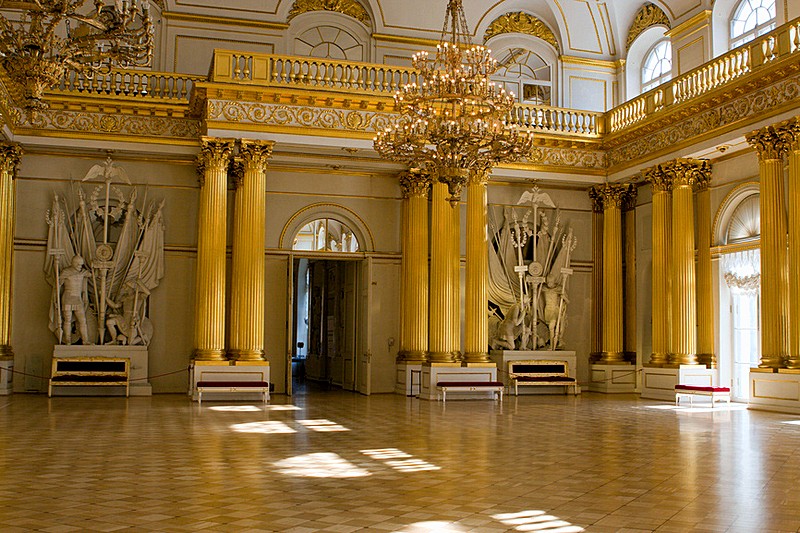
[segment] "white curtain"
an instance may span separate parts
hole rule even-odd
[[[731,290],[735,292],[745,292],[758,293],[760,289],[760,249],[750,250],[721,255],[721,270],[726,283]]]

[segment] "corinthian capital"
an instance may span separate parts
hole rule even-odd
[[[623,205],[627,200],[630,195],[633,188],[633,184],[607,183],[595,187],[601,199],[602,203],[604,209],[615,208],[621,209]]]
[[[799,116],[780,123],[776,128],[777,132],[787,144],[787,149],[794,151],[800,151],[800,116]]]
[[[685,158],[680,158],[669,162],[658,165],[645,171],[645,178],[653,184],[654,192],[658,192],[672,189],[679,187],[708,186],[707,185],[711,178],[711,165],[708,161],[704,160]]]
[[[773,126],[769,126],[746,135],[747,142],[756,150],[761,161],[768,160],[781,160],[789,148],[789,144],[784,136]]]
[[[672,188],[672,180],[665,172],[661,165],[657,165],[644,170],[643,173],[645,180],[652,185],[653,193],[670,192]]]
[[[245,169],[261,171],[265,171],[272,154],[274,143],[273,141],[255,140],[241,140],[240,153]]]
[[[220,171],[225,170],[229,163],[234,147],[234,141],[231,139],[225,139],[206,137],[201,138],[201,151],[198,155],[196,162],[197,170],[200,177],[201,185],[204,181],[204,177],[206,169],[212,169]]]
[[[603,213],[603,197],[600,191],[601,186],[592,186],[588,191],[589,196],[592,202],[592,208],[593,212],[598,213]]]
[[[399,179],[403,198],[420,197],[428,198],[429,193],[432,180],[429,174],[419,169],[411,169],[400,174]]]
[[[14,143],[0,143],[0,171],[10,174],[12,178],[16,178],[16,173],[20,158],[23,152],[20,146]]]

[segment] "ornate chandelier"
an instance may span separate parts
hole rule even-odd
[[[104,0],[94,0],[94,9],[85,14],[78,12],[87,0],[39,0],[12,2],[0,0],[0,7],[8,9],[4,15],[0,15],[0,61],[11,81],[22,90],[25,109],[43,109],[48,106],[43,100],[43,92],[59,83],[67,68],[92,76],[96,73],[109,72],[112,66],[127,68],[137,66],[149,66],[153,55],[153,35],[148,0],[143,0],[139,9],[136,0],[118,0],[112,5],[105,5]],[[17,12],[18,16],[7,18]]]
[[[452,201],[456,201],[464,184],[471,173],[485,173],[498,164],[519,160],[529,154],[533,138],[508,122],[516,97],[490,80],[490,76],[498,70],[498,62],[491,57],[491,51],[482,46],[472,45],[461,0],[449,0],[440,42],[434,59],[430,60],[427,52],[419,52],[413,56],[413,65],[419,72],[419,83],[407,83],[395,95],[396,108],[400,111],[401,119],[374,138],[374,147],[382,157],[424,169],[448,185]]]

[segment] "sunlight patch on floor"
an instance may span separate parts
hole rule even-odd
[[[353,478],[371,476],[370,472],[351,463],[337,454],[326,452],[321,452],[292,457],[274,463],[277,472],[283,474],[295,477],[328,478]]]
[[[582,527],[574,525],[557,517],[540,510],[527,510],[523,512],[499,514],[491,516],[505,525],[513,527],[516,531],[557,533],[576,533],[586,531]]]
[[[468,531],[451,522],[437,521],[427,521],[410,524],[403,529],[394,533],[425,533],[429,532],[444,533],[459,533]]]
[[[252,422],[236,424],[229,426],[233,431],[241,433],[281,434],[285,434],[296,433],[297,431],[281,421],[258,421],[256,422]]]
[[[298,423],[311,430],[319,432],[327,432],[350,431],[348,428],[329,420],[325,419],[316,419],[312,420],[297,420]]]
[[[441,468],[431,464],[423,460],[415,458],[411,455],[396,448],[379,449],[361,450],[361,453],[377,460],[385,461],[385,464],[401,472],[414,472],[440,470]]]

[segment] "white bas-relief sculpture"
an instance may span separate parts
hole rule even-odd
[[[153,326],[147,315],[149,295],[158,285],[164,274],[164,228],[162,216],[163,202],[145,200],[137,204],[137,193],[123,169],[115,165],[109,157],[105,164],[93,166],[80,184],[72,183],[69,194],[62,196],[55,194],[51,210],[46,215],[49,228],[47,245],[48,253],[44,269],[47,281],[53,287],[50,311],[50,328],[61,345],[148,345],[153,333]],[[103,182],[92,186],[93,181]]]
[[[571,256],[577,243],[572,230],[562,220],[561,215],[549,195],[535,187],[522,195],[516,206],[500,208],[490,206],[490,225],[491,243],[489,250],[490,343],[492,349],[526,351],[563,349],[567,307],[569,300],[567,295],[569,279],[573,272],[570,266]]]

